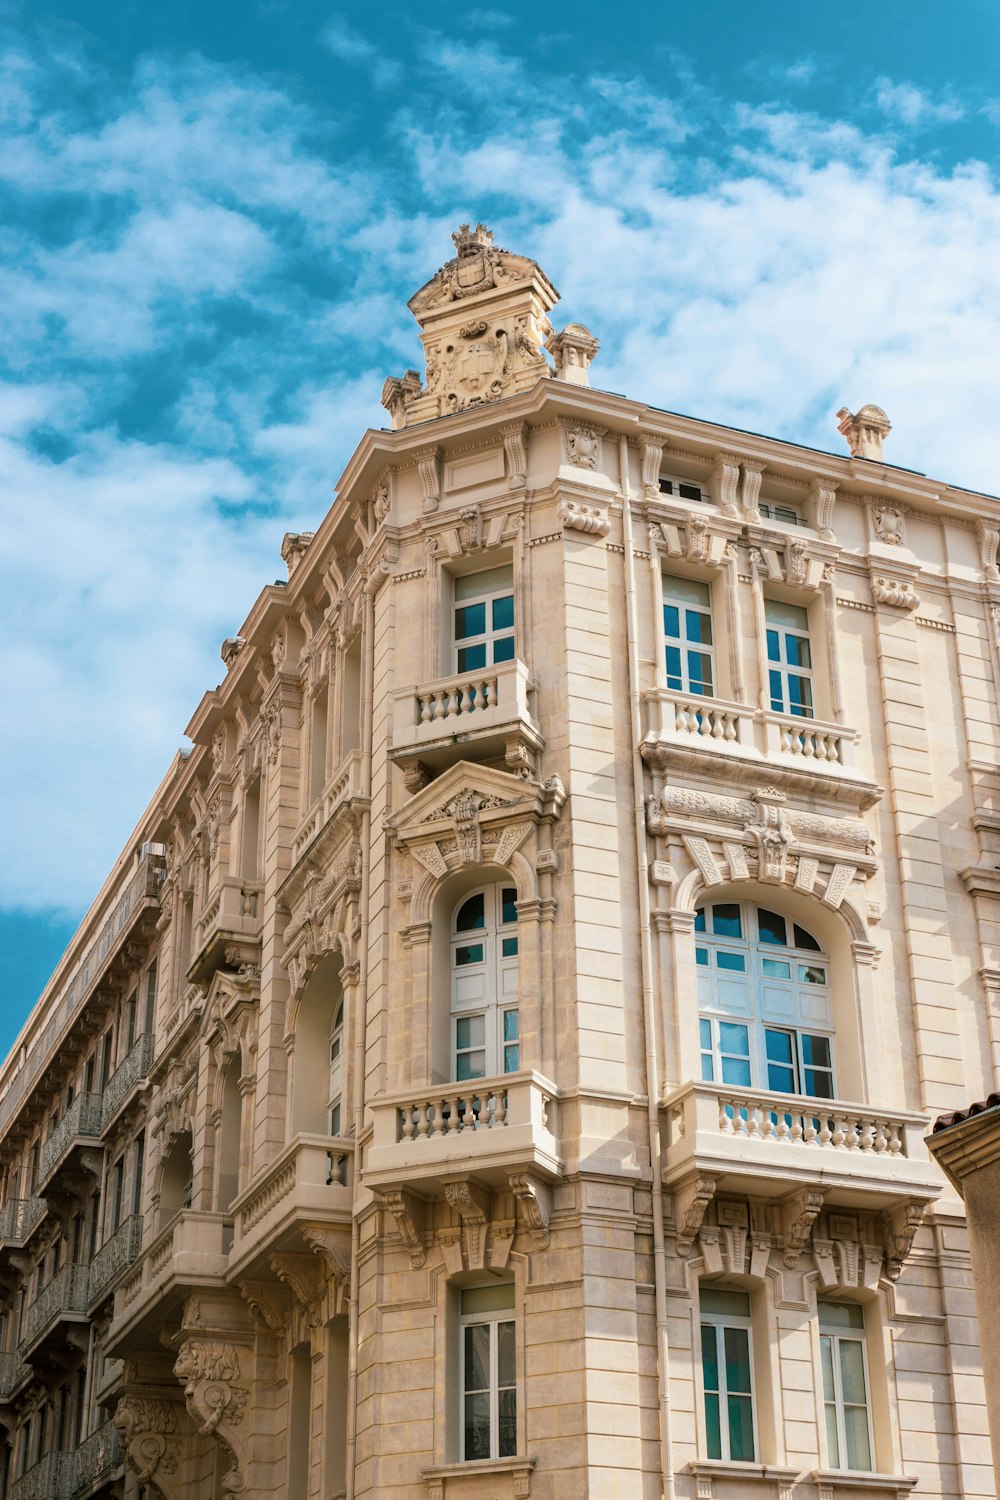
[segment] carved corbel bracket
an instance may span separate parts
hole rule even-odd
[[[239,1287],[240,1294],[260,1324],[269,1332],[278,1336],[283,1335],[287,1327],[289,1307],[289,1293],[283,1288],[276,1288],[271,1282],[255,1281],[245,1281]]]
[[[558,505],[558,517],[564,529],[604,537],[610,533],[610,521],[605,510],[598,506],[585,504],[574,500],[565,499]]]
[[[823,1206],[824,1194],[820,1189],[804,1188],[782,1204],[782,1220],[784,1240],[784,1265],[791,1270],[797,1266],[800,1256],[808,1241],[814,1223]]]
[[[500,431],[503,441],[508,481],[512,488],[523,488],[526,483],[527,468],[526,449],[524,438],[526,424],[520,423],[501,424]]]
[[[676,1229],[678,1255],[688,1256],[701,1230],[707,1208],[715,1193],[719,1178],[706,1174],[694,1175],[673,1191],[673,1213]]]
[[[491,1216],[490,1193],[468,1176],[444,1181],[446,1202],[460,1215],[462,1223],[462,1247],[464,1263],[468,1269],[482,1269],[485,1264],[487,1233]]]
[[[718,502],[724,516],[738,519],[740,515],[738,500],[739,482],[741,461],[739,457],[731,454],[719,453],[715,459],[713,469]]]
[[[195,1334],[182,1329],[174,1374],[183,1383],[186,1406],[199,1434],[203,1436],[215,1436],[232,1458],[232,1466],[221,1482],[226,1493],[237,1493],[246,1486],[246,1440],[242,1430],[250,1402],[249,1377],[244,1375],[241,1365],[250,1352],[221,1334]]]
[[[916,1234],[922,1223],[926,1213],[927,1204],[910,1202],[886,1211],[883,1217],[885,1236],[886,1273],[891,1281],[896,1281],[899,1277],[906,1259],[911,1251]]]
[[[550,1197],[548,1186],[538,1182],[525,1173],[515,1173],[508,1176],[509,1186],[515,1200],[518,1228],[528,1235],[533,1249],[542,1250],[548,1247],[550,1239],[549,1227]]]
[[[440,503],[441,491],[440,449],[434,446],[417,450],[414,454],[423,492],[423,512],[428,513],[436,511]]]
[[[313,1255],[298,1253],[276,1253],[269,1256],[269,1263],[274,1273],[289,1289],[294,1298],[304,1311],[307,1323],[311,1328],[319,1325],[319,1300],[321,1292],[321,1269]]]
[[[165,1500],[183,1500],[187,1489],[180,1471],[186,1421],[181,1403],[126,1393],[118,1401],[112,1420],[121,1437],[127,1465],[135,1475],[138,1485],[154,1484]]]
[[[644,497],[648,500],[656,500],[659,495],[659,481],[664,445],[664,440],[655,434],[641,433],[640,438],[641,466],[641,477]]]
[[[423,1238],[424,1212],[423,1202],[404,1189],[384,1189],[376,1192],[375,1197],[381,1207],[392,1216],[396,1228],[409,1254],[410,1266],[415,1269],[422,1267],[426,1261],[426,1250]]]

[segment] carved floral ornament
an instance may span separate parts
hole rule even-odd
[[[571,465],[586,471],[595,471],[600,467],[604,429],[590,425],[576,424],[565,428],[565,447],[567,462]]]
[[[671,833],[680,839],[693,867],[691,873],[680,881],[671,867],[654,863],[653,881],[674,886],[672,898],[675,908],[692,910],[704,889],[730,882],[754,879],[764,883],[789,885],[802,894],[817,897],[830,909],[843,911],[856,942],[870,942],[863,884],[877,869],[872,833],[860,819],[823,816],[787,808],[784,794],[773,788],[761,788],[745,799],[667,786],[658,798],[647,801],[647,830],[657,837]]]

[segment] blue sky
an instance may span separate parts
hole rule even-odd
[[[835,8],[785,0],[662,0],[661,4],[335,5],[298,0],[21,5],[0,3],[0,577],[7,668],[0,885],[0,1048],[9,1042],[167,766],[202,690],[220,680],[219,642],[239,626],[262,583],[279,576],[282,532],[315,527],[363,427],[382,424],[381,380],[417,363],[418,341],[404,301],[451,254],[450,231],[460,220],[487,220],[502,244],[538,258],[564,297],[556,316],[586,322],[603,342],[593,382],[664,406],[840,451],[833,412],[873,400],[890,412],[892,459],[972,487],[1000,490],[994,434],[1000,318],[1000,71],[1000,10],[992,0],[842,0]]]

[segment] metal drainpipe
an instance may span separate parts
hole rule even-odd
[[[347,1500],[353,1500],[355,1492],[355,1460],[357,1419],[358,1327],[359,1321],[358,1298],[360,1234],[357,1210],[360,1192],[360,1139],[364,1125],[364,1070],[367,992],[370,878],[370,806],[372,783],[372,719],[374,663],[374,596],[385,577],[369,573],[364,589],[364,610],[362,628],[362,682],[361,705],[362,795],[365,801],[361,830],[362,876],[360,899],[361,926],[358,986],[359,1013],[353,1018],[356,1029],[354,1056],[354,1134],[351,1277],[349,1299],[347,1430],[345,1438],[345,1479]]]
[[[638,874],[640,929],[640,948],[648,1105],[648,1131],[652,1178],[652,1208],[654,1251],[654,1272],[662,1493],[669,1500],[674,1498],[669,1381],[665,1246],[659,1120],[659,1070],[653,984],[653,970],[643,769],[640,751],[641,729],[637,609],[632,534],[628,441],[623,435],[619,442],[620,479],[623,507],[623,528],[634,811]]]

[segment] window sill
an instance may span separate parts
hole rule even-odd
[[[698,1500],[713,1500],[713,1481],[735,1481],[741,1484],[758,1483],[777,1484],[779,1496],[789,1491],[800,1473],[799,1469],[774,1465],[722,1460],[699,1459],[690,1462],[686,1468],[696,1477]]]
[[[815,1469],[806,1476],[817,1485],[821,1500],[824,1495],[832,1495],[836,1490],[861,1491],[891,1492],[898,1495],[900,1500],[906,1500],[918,1481],[913,1477],[870,1471]]]
[[[478,1496],[483,1492],[478,1482],[484,1478],[500,1480],[505,1475],[510,1477],[507,1492],[511,1500],[525,1500],[530,1494],[531,1474],[535,1466],[535,1458],[508,1457],[492,1460],[472,1461],[428,1467],[420,1471],[428,1492],[429,1500],[447,1500],[447,1496]]]

